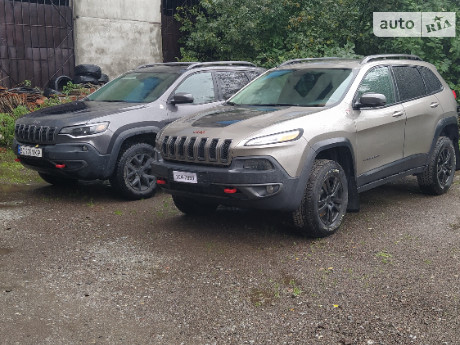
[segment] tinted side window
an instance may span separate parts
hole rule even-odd
[[[419,66],[418,69],[423,78],[424,82],[425,80],[425,85],[429,94],[434,93],[441,91],[442,87],[441,83],[435,74],[428,68],[423,66]]]
[[[216,72],[215,74],[217,82],[220,88],[223,99],[227,99],[229,98],[238,91],[249,82],[247,76],[242,72]]]
[[[416,67],[408,66],[394,66],[393,70],[398,88],[401,101],[406,101],[420,97],[422,97],[426,95],[425,85],[421,76]]]
[[[198,104],[207,103],[215,101],[215,96],[214,85],[211,73],[209,72],[205,72],[203,73],[197,73],[190,76],[179,85],[175,92],[176,93],[183,92],[192,94],[194,98],[194,104]]]
[[[358,89],[356,99],[358,100],[363,94],[368,93],[377,93],[385,95],[387,101],[386,105],[395,104],[395,98],[394,85],[388,67],[376,67],[366,74],[361,83]]]

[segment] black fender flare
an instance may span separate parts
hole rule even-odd
[[[144,135],[152,135],[152,141],[154,141],[154,137],[160,130],[166,124],[159,122],[137,122],[139,123],[130,124],[120,127],[113,135],[108,147],[108,153],[110,153],[110,158],[107,167],[106,175],[109,177],[113,174],[118,158],[121,149],[126,140],[135,136]]]
[[[347,210],[351,212],[355,212],[359,211],[359,196],[357,187],[356,172],[356,162],[353,147],[349,139],[345,137],[338,137],[334,138],[321,140],[311,145],[311,152],[307,155],[307,159],[305,163],[299,179],[299,190],[305,190],[314,162],[321,153],[332,148],[346,148],[350,154],[350,156],[346,163],[348,165],[341,164],[347,175],[348,189],[348,193],[349,197]]]
[[[453,116],[441,119],[436,126],[435,132],[429,154],[427,155],[426,166],[435,148],[438,139],[443,131],[449,126],[456,129],[448,129],[448,133],[449,137],[453,138],[453,144],[456,155],[456,170],[460,170],[460,155],[459,142],[458,144],[459,138],[459,128],[457,116]]]

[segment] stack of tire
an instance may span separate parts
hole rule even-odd
[[[70,82],[77,84],[85,84],[102,85],[108,82],[109,78],[107,74],[103,74],[100,67],[96,65],[88,64],[83,64],[76,66],[74,72],[75,76],[73,79],[68,76],[64,75],[59,76],[50,80],[47,90],[48,94],[46,94],[47,97],[54,92],[58,91],[62,91],[64,87]]]
[[[72,81],[75,84],[88,84],[99,85],[107,83],[109,79],[107,75],[102,73],[101,69],[99,66],[91,64],[82,64],[76,66],[74,72],[75,75]]]

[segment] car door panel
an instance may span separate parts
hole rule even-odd
[[[403,103],[403,106],[407,115],[407,120],[405,130],[404,157],[408,157],[412,155],[421,154],[425,154],[429,152],[437,123],[443,114],[443,109],[438,99],[434,94],[420,99]],[[419,134],[423,132],[423,136]]]
[[[404,136],[404,129],[406,118],[404,107],[400,104],[396,104],[396,97],[395,88],[392,76],[387,66],[379,66],[370,70],[364,77],[357,91],[355,98],[356,103],[363,94],[370,93],[376,93],[383,94],[386,99],[386,106],[374,108],[363,108],[355,110],[356,140],[357,147],[356,158],[357,172],[358,176],[364,174],[369,173],[403,158]]]
[[[401,159],[403,158],[404,133],[404,129],[406,118],[404,108],[399,104],[379,109],[371,109],[361,110],[359,114],[356,118],[357,142],[357,150],[356,154],[358,175],[368,172]]]

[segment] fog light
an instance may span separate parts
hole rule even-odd
[[[268,185],[267,187],[266,185],[266,190],[268,194],[272,194],[274,191],[274,186],[272,185]]]

